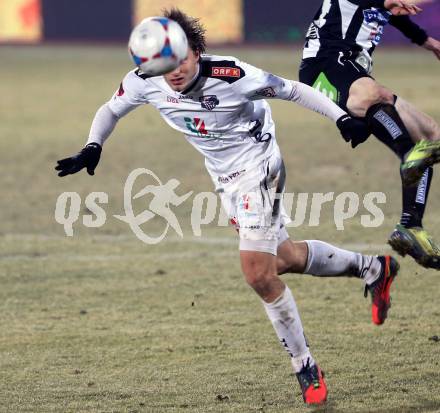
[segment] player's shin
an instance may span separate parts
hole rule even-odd
[[[268,303],[263,301],[264,308],[274,328],[280,342],[290,356],[293,367],[296,373],[300,372],[303,367],[307,365],[311,366],[315,364],[304,335],[303,328],[296,304],[290,289],[286,286],[284,291],[275,301]]]
[[[377,257],[365,255],[342,249],[322,241],[314,240],[307,240],[308,251],[307,264],[304,273],[316,276],[326,276],[330,277],[345,276],[357,277],[363,279],[368,286],[378,279],[381,271],[381,265],[380,261]]]
[[[394,105],[384,103],[380,103],[371,106],[368,110],[365,117],[371,131],[378,139],[392,150],[402,161],[406,154],[413,148],[414,144],[407,129],[402,120]]]
[[[372,319],[374,324],[379,325],[383,324],[387,316],[391,301],[390,292],[391,285],[399,270],[399,265],[393,257],[389,256],[377,256],[379,257],[368,256],[338,248],[324,242],[318,241],[306,241],[309,249],[307,266],[304,272],[310,274],[320,276],[338,276],[342,275],[357,276],[365,281],[365,298],[370,291],[372,302]]]
[[[433,167],[428,167],[425,171],[417,186],[408,187],[402,184],[402,214],[400,222],[405,228],[418,227],[423,227],[422,221],[424,215],[429,192],[433,174]]]

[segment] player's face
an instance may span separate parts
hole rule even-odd
[[[171,72],[164,75],[165,80],[172,89],[179,92],[184,90],[194,77],[196,75],[198,67],[198,63],[200,56],[200,52],[195,52],[189,47],[188,56],[182,63],[178,68]]]

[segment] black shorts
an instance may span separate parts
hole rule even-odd
[[[299,73],[299,81],[309,85],[319,90],[331,99],[343,109],[347,111],[346,105],[348,98],[351,84],[358,79],[364,77],[371,77],[362,66],[355,62],[355,58],[349,57],[341,53],[333,56],[325,57],[303,59],[300,66]]]

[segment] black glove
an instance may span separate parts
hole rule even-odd
[[[102,149],[98,143],[90,143],[85,147],[77,154],[71,157],[60,160],[57,161],[57,165],[55,168],[55,170],[59,171],[58,176],[62,177],[71,174],[77,173],[82,169],[86,167],[89,175],[94,175],[94,171],[99,161]]]
[[[351,142],[352,149],[360,144],[368,139],[370,132],[368,126],[366,122],[358,118],[353,118],[348,115],[342,115],[336,122],[337,127],[338,127],[343,138],[347,142]]]

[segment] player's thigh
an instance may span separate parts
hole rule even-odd
[[[440,128],[433,118],[432,118],[418,109],[413,105],[400,97],[398,97],[396,101],[396,108],[406,127],[412,139],[416,142],[422,139],[431,140],[440,140]]]
[[[393,104],[394,98],[393,92],[381,85],[374,79],[370,77],[362,77],[354,80],[349,89],[349,94],[347,102],[347,108],[352,115],[359,117],[365,117],[367,110],[373,105],[383,103]]]
[[[278,246],[277,255],[277,270],[278,274],[293,273],[303,273],[305,269],[307,264],[308,254],[308,247],[306,242],[302,241],[292,241],[291,239],[287,239]]]
[[[270,253],[260,251],[244,250],[240,250],[240,259],[242,271],[247,281],[250,285],[255,285],[266,282],[277,275],[276,268],[276,256]]]

